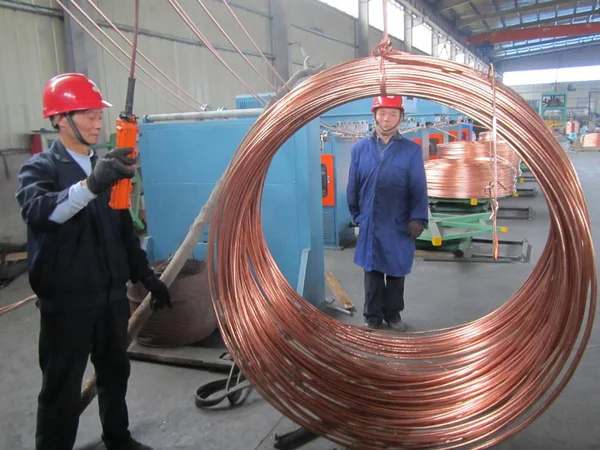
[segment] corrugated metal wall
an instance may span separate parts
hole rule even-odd
[[[0,28],[2,35],[0,42],[0,122],[0,149],[24,147],[28,145],[26,136],[29,131],[44,126],[44,122],[41,116],[41,96],[44,83],[53,75],[64,69],[64,28],[61,19],[36,14],[0,8]],[[39,6],[51,6],[51,1],[36,1]]]

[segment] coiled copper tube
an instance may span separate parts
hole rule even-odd
[[[451,159],[492,158],[492,148],[490,140],[478,141],[455,141],[437,145],[438,158]],[[497,139],[497,155],[499,160],[508,164],[517,170],[520,165],[520,159],[516,152],[504,141]]]
[[[599,149],[600,151],[600,133],[591,133],[584,135],[582,138],[582,147],[585,149]]]
[[[488,76],[466,65],[425,56],[392,53],[380,45],[381,56],[366,57],[337,65],[306,80],[263,114],[245,136],[229,168],[210,228],[208,262],[215,277],[209,281],[222,335],[236,363],[262,396],[291,420],[339,444],[356,449],[487,448],[528,426],[554,401],[574,373],[590,337],[597,296],[596,268],[587,208],[581,187],[567,155],[538,116],[520,96],[498,82],[495,98],[498,135],[517,150],[535,176],[547,200],[551,219],[549,239],[532,273],[521,288],[497,310],[477,320],[445,329],[401,334],[369,330],[336,321],[302,299],[286,281],[269,252],[261,229],[261,199],[267,171],[275,153],[297,130],[326,111],[353,100],[380,95],[383,78],[387,94],[422,97],[454,108],[492,129],[492,84]]]
[[[490,188],[493,181],[492,167],[489,158],[479,157],[472,157],[468,159],[438,159],[425,162],[429,197],[456,199],[485,198],[491,195]],[[516,192],[516,173],[511,165],[498,161],[498,190],[497,197],[510,196]]]
[[[497,151],[498,157],[506,161],[518,170],[520,176],[520,165],[521,161],[516,151],[504,140],[498,139],[497,142]],[[491,132],[484,132],[479,134],[479,144],[487,145],[488,149],[487,151],[491,153],[491,138],[492,140]]]

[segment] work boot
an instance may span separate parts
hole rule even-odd
[[[117,443],[105,444],[107,450],[153,450],[152,448],[139,442],[134,439],[130,437],[127,441]]]
[[[382,329],[383,327],[382,321],[375,318],[370,318],[365,320],[364,325],[365,327],[373,329]]]
[[[406,325],[401,319],[401,317],[398,317],[398,318],[387,321],[389,326],[393,331],[402,332],[406,330]]]

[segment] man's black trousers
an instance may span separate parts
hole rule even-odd
[[[130,366],[127,354],[127,327],[130,314],[127,298],[95,307],[85,307],[64,311],[41,312],[41,324],[39,340],[39,361],[43,377],[41,391],[38,398],[36,450],[69,450],[73,448],[76,438],[81,408],[81,391],[84,372],[90,355],[97,377],[96,384],[103,435],[107,441],[120,441],[129,438],[126,395]]]
[[[372,322],[375,321],[380,323],[384,320],[388,322],[396,320],[400,317],[400,312],[404,310],[404,287],[405,277],[393,277],[377,271],[364,272],[365,301],[363,313],[365,320]]]

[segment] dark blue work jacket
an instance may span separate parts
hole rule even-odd
[[[57,205],[68,196],[70,186],[86,178],[85,172],[73,159],[60,141],[56,140],[49,151],[34,155],[19,170],[16,196],[21,208],[21,214],[27,225],[29,276],[31,287],[38,297],[40,308],[44,310],[56,310],[98,305],[105,302],[126,299],[126,284],[128,280],[135,282],[153,274],[146,256],[134,231],[132,219],[128,210],[114,210],[109,207],[110,191],[102,193],[65,223],[59,224],[48,219]],[[93,155],[91,163],[94,167],[98,157]]]
[[[376,270],[392,276],[404,276],[410,273],[414,259],[415,241],[409,238],[408,227],[410,221],[418,221],[427,226],[429,209],[426,178],[422,150],[419,145],[397,134],[385,145],[373,134],[356,142],[352,148],[347,195],[349,209],[354,221],[360,225],[357,245],[353,261],[367,271]]]

